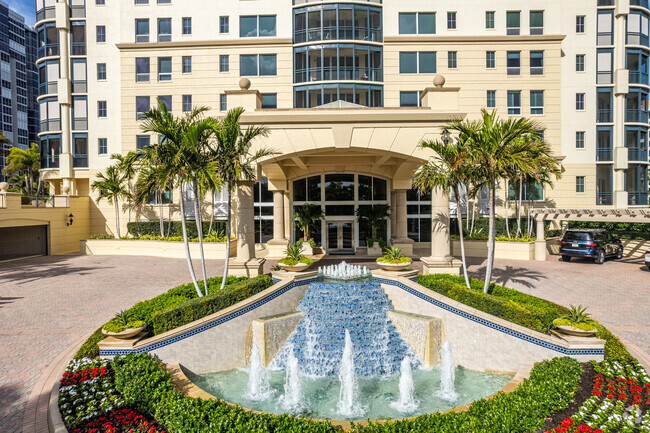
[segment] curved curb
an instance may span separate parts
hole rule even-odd
[[[183,368],[180,364],[174,364],[172,365],[165,365],[165,369],[172,374],[172,383],[177,390],[187,396],[193,398],[200,398],[206,400],[220,400],[232,407],[236,406],[235,404],[218,398],[199,387],[188,378]],[[505,386],[494,393],[478,400],[490,399],[501,393],[509,393],[517,389],[524,380],[530,376],[533,365],[527,364],[521,366],[511,380]],[[396,421],[416,418],[425,414],[416,416],[403,418],[383,419],[370,421],[354,421],[311,419],[313,421],[329,422],[336,427],[340,427],[347,431],[351,429],[353,425],[367,426],[371,424],[381,424]],[[438,412],[442,414],[452,412],[462,412],[467,410],[473,402]],[[266,413],[260,411],[247,408],[239,405],[244,411],[256,414]]]

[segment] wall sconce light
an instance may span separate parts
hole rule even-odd
[[[67,227],[68,226],[71,226],[73,223],[73,218],[74,218],[73,214],[69,214],[67,217],[67,220],[70,220],[66,222]]]
[[[449,130],[445,128],[442,132],[442,141],[446,147],[447,144],[448,145],[451,140],[450,134]]]

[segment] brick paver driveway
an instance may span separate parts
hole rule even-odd
[[[129,307],[138,301],[150,298],[189,279],[185,260],[138,257],[82,256],[54,256],[0,264],[0,433],[17,433],[22,431],[23,414],[31,392],[42,373],[67,347],[111,318],[116,311]],[[595,317],[617,334],[650,353],[650,272],[641,269],[641,264],[608,262],[601,266],[585,262],[563,263],[553,258],[546,262],[496,261],[495,278],[498,282],[559,303],[587,305]],[[217,261],[208,263],[209,274],[218,275],[223,268]],[[469,270],[475,275],[480,275],[483,264],[474,264]],[[266,271],[272,263],[267,262]]]

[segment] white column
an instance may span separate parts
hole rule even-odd
[[[72,169],[73,165],[72,150],[71,115],[70,74],[69,70],[70,66],[69,45],[70,45],[69,30],[69,6],[67,1],[64,0],[57,3],[56,12],[56,23],[59,39],[58,43],[59,53],[60,77],[58,81],[58,101],[60,105],[61,115],[61,149],[59,157],[59,173],[63,181],[63,194],[73,194],[72,187]]]
[[[438,274],[443,273],[448,274],[459,275],[461,263],[451,257],[451,242],[449,234],[449,196],[439,189],[432,190],[432,206],[431,257],[421,257],[424,274]]]
[[[394,200],[394,204],[391,210],[391,216],[394,220],[395,232],[392,233],[391,244],[392,245],[401,249],[404,255],[408,256],[413,255],[413,247],[414,241],[408,237],[407,214],[407,207],[406,202],[407,190],[403,189],[393,190]]]
[[[626,96],[629,91],[629,72],[626,68],[626,24],[629,7],[621,8],[619,3],[616,12],[613,31],[614,35],[614,101],[613,105],[614,110],[613,151],[614,168],[613,191],[613,205],[617,208],[627,208],[628,202],[624,176],[625,171],[628,167],[628,154],[625,145]]]
[[[273,191],[273,201],[274,205],[273,212],[273,218],[274,222],[273,231],[273,239],[283,240],[285,239],[284,216],[284,191],[277,191]]]
[[[544,221],[541,216],[538,215],[536,221],[536,230],[535,253],[535,261],[545,261],[547,252],[546,247],[545,232]]]
[[[253,189],[254,183],[251,181],[239,181],[237,187],[238,208],[237,209],[237,260],[245,262],[255,257],[255,236],[254,213],[254,208]]]

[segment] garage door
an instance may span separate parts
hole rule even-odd
[[[5,228],[0,228],[0,261],[25,257],[47,254],[47,226],[29,226]]]

